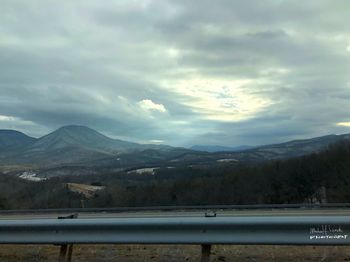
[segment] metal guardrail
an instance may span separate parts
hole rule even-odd
[[[202,262],[209,261],[211,244],[237,244],[256,245],[260,244],[281,245],[350,245],[350,218],[345,215],[327,215],[323,216],[317,215],[262,215],[217,216],[214,212],[201,216],[179,216],[171,217],[167,216],[141,217],[88,218],[79,218],[75,215],[59,218],[75,218],[73,219],[21,219],[17,215],[17,219],[0,219],[0,244],[50,244],[61,245],[59,262],[71,261],[72,256],[73,244],[197,244],[202,246]]]
[[[231,216],[229,217],[158,217],[154,218],[146,217],[124,218],[64,219],[38,219],[16,220],[0,220],[0,244],[89,244],[93,243],[104,244],[263,244],[286,245],[350,245],[350,218],[346,216]]]

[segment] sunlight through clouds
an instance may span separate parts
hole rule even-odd
[[[166,50],[166,54],[171,58],[178,58],[180,55],[180,50],[179,50],[175,48],[169,48],[167,49]]]
[[[201,114],[204,119],[219,121],[240,121],[248,119],[252,117],[272,104],[272,101],[265,97],[260,96],[249,91],[249,86],[255,84],[254,80],[248,79],[233,80],[209,79],[202,77],[177,81],[168,87],[181,94],[186,96],[187,98],[184,104],[190,107],[195,112]]]
[[[8,116],[2,115],[0,115],[0,121],[14,121],[15,119],[16,118]]]
[[[350,122],[340,122],[335,125],[339,126],[350,127]]]
[[[11,116],[4,115],[0,115],[0,129],[22,128],[28,128],[28,127],[32,128],[36,126],[36,123],[32,122],[33,121],[24,120],[20,118]]]
[[[132,141],[162,140],[167,144],[181,146],[204,143],[209,140],[214,144],[238,145],[243,144],[265,144],[347,131],[350,100],[350,34],[347,26],[350,22],[349,10],[350,2],[341,0],[327,1],[311,1],[302,5],[289,1],[266,0],[263,4],[237,0],[227,1],[195,0],[178,1],[158,0],[87,1],[77,0],[73,2],[37,0],[35,6],[31,1],[2,0],[0,13],[0,128],[20,127],[19,130],[31,135],[41,135],[65,125],[74,124],[85,125],[113,136]]]

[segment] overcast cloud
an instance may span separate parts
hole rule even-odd
[[[350,15],[350,1],[344,0],[277,1],[187,0],[182,1],[148,0],[90,1],[2,0],[0,11],[0,128],[16,129],[37,137],[64,125],[73,124],[86,125],[112,137],[146,143],[161,142],[172,145],[189,146],[194,144],[247,145],[265,144],[335,133],[350,133]]]

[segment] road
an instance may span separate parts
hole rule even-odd
[[[0,214],[0,220],[46,219],[50,219],[67,216],[72,214],[77,213],[79,218],[83,219],[104,218],[146,218],[189,217],[201,217],[205,216],[228,217],[245,216],[243,217],[255,216],[319,216],[350,216],[350,209],[341,209],[337,208],[327,209],[304,209],[274,209],[268,210],[264,209],[260,210],[198,210],[158,211],[135,211],[115,212],[69,212],[45,213],[44,211],[29,213],[31,212],[19,213],[6,213]]]

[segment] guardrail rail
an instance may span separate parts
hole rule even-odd
[[[159,215],[155,216],[119,217],[77,218],[76,214],[72,219],[39,218],[0,219],[0,244],[50,244],[61,245],[60,261],[71,261],[72,244],[197,244],[202,246],[202,261],[209,261],[211,245],[218,244],[255,245],[263,244],[268,245],[350,245],[350,218],[346,215],[267,215],[224,215],[214,212],[205,212],[201,215],[187,216],[185,211],[183,214],[172,217]]]

